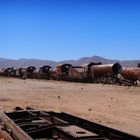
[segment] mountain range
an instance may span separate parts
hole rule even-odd
[[[19,60],[10,59],[0,58],[0,68],[11,67],[19,68],[20,67],[34,66],[38,68],[39,67],[43,66],[44,65],[49,65],[53,67],[54,67],[59,64],[67,63],[71,63],[70,64],[78,66],[84,64],[84,63],[95,62],[103,62],[101,63],[106,64],[118,62],[123,66],[133,67],[137,67],[138,63],[140,63],[140,60],[122,60],[124,61],[118,60],[114,60],[108,59],[98,56],[94,56],[90,57],[83,57],[79,59],[75,60],[71,60],[59,61],[46,60],[32,59],[17,59]]]

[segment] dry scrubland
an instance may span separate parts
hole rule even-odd
[[[111,85],[91,84],[76,83],[64,82],[53,81],[37,80],[33,80],[29,79],[25,80],[10,78],[4,78],[0,77],[0,111],[12,111],[13,107],[19,106],[23,107],[30,106],[39,109],[46,110],[61,111],[71,113],[79,116],[96,122],[105,125],[136,135],[140,136],[140,87],[128,87]]]

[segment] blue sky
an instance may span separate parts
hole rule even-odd
[[[30,58],[41,59],[54,60],[77,59],[84,56],[90,56],[97,55],[108,58],[113,59],[129,60],[132,59],[140,59],[140,0],[0,0],[0,57],[16,59],[23,58]]]

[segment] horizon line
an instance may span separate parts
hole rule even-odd
[[[14,58],[0,57],[0,59],[14,60],[18,61],[19,60],[23,60],[21,59],[26,60],[34,60],[49,61],[59,62],[64,61],[77,61],[84,58],[99,57],[103,59],[111,60],[116,61],[140,61],[139,57],[138,59],[121,59],[117,58],[119,59],[111,58],[103,57],[98,55],[94,55],[92,56],[85,56],[75,59],[77,58],[73,59],[58,60],[45,59],[39,58],[32,58],[28,57],[24,58]]]

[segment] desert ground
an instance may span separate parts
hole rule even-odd
[[[16,78],[6,78],[0,77],[0,112],[7,111],[12,111],[14,107],[19,106],[24,108],[28,106],[38,109],[51,111],[62,112],[66,112],[104,125],[126,132],[135,135],[140,136],[140,87],[129,87],[113,85],[92,84],[76,83],[56,81],[38,80],[28,79],[24,80]]]

